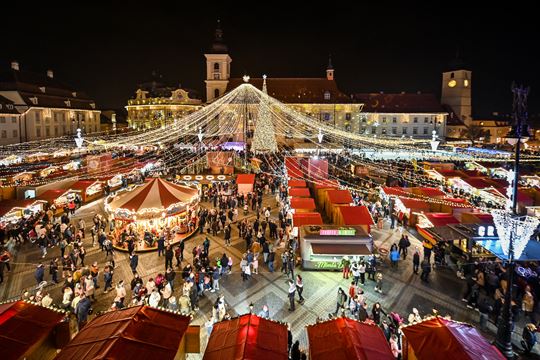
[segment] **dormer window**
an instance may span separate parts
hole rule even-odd
[[[32,97],[28,99],[32,102],[33,105],[37,105],[38,103],[38,98],[36,97]]]
[[[75,97],[77,97],[77,92],[72,92],[72,96]]]
[[[324,93],[324,100],[330,100],[331,98],[331,94],[327,89]]]
[[[95,103],[90,103],[90,107],[93,109],[95,109],[96,105]]]
[[[13,105],[11,104],[7,104],[7,109],[12,110],[13,110]]]
[[[45,87],[39,87],[40,91],[43,93],[45,93],[46,89]]]
[[[68,100],[64,101],[64,102],[67,107],[71,107],[71,105],[70,100]]]

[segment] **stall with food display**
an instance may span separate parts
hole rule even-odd
[[[78,192],[80,195],[84,203],[90,202],[99,198],[103,195],[103,185],[104,185],[102,181],[94,180],[82,180],[77,182],[70,186],[70,190],[74,192]]]
[[[68,204],[69,201],[66,195],[66,189],[51,189],[53,190],[48,190],[43,193],[37,197],[37,199],[46,201],[50,206],[54,206],[55,210],[55,214],[58,214],[62,212],[64,207]]]
[[[15,174],[11,177],[11,181],[15,183],[25,183],[31,181],[34,177],[36,175],[35,172],[29,171],[24,171],[26,172],[22,172]]]
[[[14,223],[20,220],[21,218],[26,217],[44,210],[47,203],[46,201],[33,199],[26,199],[24,200],[5,200],[0,203],[0,226],[9,223]]]
[[[299,242],[302,261],[302,268],[308,270],[338,270],[342,268],[342,260],[345,255],[350,259],[358,259],[363,256],[368,256],[372,254],[373,250],[373,238],[364,231],[362,227],[356,226],[347,227],[331,226],[300,226]]]
[[[196,214],[199,202],[198,190],[190,187],[174,184],[159,178],[152,178],[140,186],[134,186],[111,195],[107,198],[105,207],[115,224],[115,232],[114,247],[120,250],[127,251],[127,240],[132,236],[137,250],[142,251],[157,250],[157,235],[164,231],[170,233],[169,243],[174,244],[192,235],[197,227],[197,219]]]

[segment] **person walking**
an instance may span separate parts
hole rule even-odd
[[[399,259],[400,261],[400,256],[399,251],[396,245],[394,244],[391,249],[390,254],[391,265],[393,268],[397,268],[398,264]]]
[[[138,260],[138,256],[137,254],[133,252],[130,256],[130,267],[132,271],[133,275],[134,274],[137,272]]]
[[[430,272],[431,272],[431,266],[430,262],[427,259],[424,259],[423,263],[422,261],[422,269],[421,280],[427,283],[429,283],[428,277]]]
[[[347,301],[347,296],[341,287],[339,287],[338,290],[336,306],[336,310],[335,310],[334,314],[336,317],[338,313],[341,309],[342,311],[345,309],[345,305]]]
[[[50,275],[51,275],[52,280],[56,285],[58,282],[58,258],[54,258],[50,263],[49,270]]]
[[[172,263],[173,261],[174,253],[171,247],[171,245],[167,245],[165,252],[165,269],[171,268],[173,267]]]
[[[301,275],[299,274],[297,274],[296,279],[296,288],[299,296],[299,300],[300,304],[303,304],[305,300],[302,295],[303,289],[303,280]]]
[[[295,300],[296,286],[294,282],[295,281],[289,280],[288,284],[289,284],[288,294],[289,300],[289,311],[294,311],[295,309]]]
[[[413,256],[413,271],[415,274],[419,274],[418,273],[420,262],[420,254],[418,250],[418,248],[416,248],[414,253]]]
[[[341,259],[341,263],[343,270],[343,277],[344,279],[348,279],[349,278],[350,268],[350,261],[348,256],[344,256],[342,260]]]
[[[44,281],[44,268],[43,264],[40,263],[37,267],[35,271],[34,276],[38,285],[42,282]]]
[[[382,287],[383,275],[380,271],[378,272],[377,272],[375,276],[376,284],[375,291],[381,293],[382,295]]]
[[[358,266],[358,269],[360,277],[360,282],[363,287],[365,283],[366,263],[362,260]]]

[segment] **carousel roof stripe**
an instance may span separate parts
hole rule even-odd
[[[122,208],[131,211],[138,211],[142,209],[166,209],[172,205],[178,203],[189,203],[197,193],[197,190],[172,184],[160,178],[154,178],[143,186],[129,193],[120,195],[120,197],[111,202],[111,208],[116,209]]]

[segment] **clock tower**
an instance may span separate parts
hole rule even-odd
[[[470,125],[472,122],[471,88],[472,71],[461,69],[457,69],[452,71],[443,72],[442,77],[442,84],[441,103],[450,106],[453,111],[466,125]]]
[[[207,75],[205,82],[206,84],[206,100],[209,102],[223,95],[226,91],[230,76],[230,64],[232,60],[228,54],[228,48],[223,39],[223,32],[220,25],[219,19],[215,33],[215,38],[209,50],[205,55],[206,59]]]

